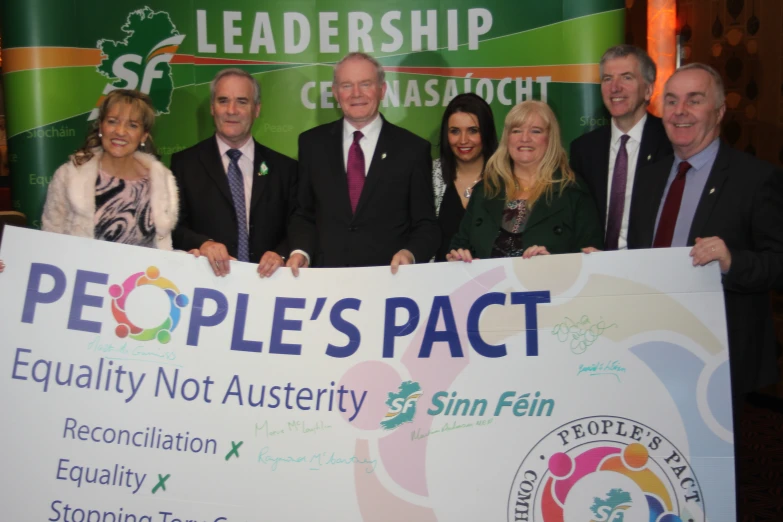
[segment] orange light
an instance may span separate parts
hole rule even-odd
[[[676,65],[676,0],[648,0],[647,24],[648,44],[648,53],[657,66],[657,77],[649,110],[655,115],[660,116],[662,112],[662,103],[661,96],[664,84],[673,73]]]

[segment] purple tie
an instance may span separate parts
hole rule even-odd
[[[354,139],[349,149],[347,165],[347,180],[352,211],[355,213],[365,181],[365,160],[364,155],[359,143],[363,136],[362,132],[358,130],[354,132]]]
[[[615,163],[613,173],[605,241],[605,250],[617,250],[624,209],[627,182],[628,166],[628,153],[626,147],[627,141],[631,138],[627,135],[622,135],[620,146]]]

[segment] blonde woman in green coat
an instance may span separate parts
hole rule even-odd
[[[559,124],[550,107],[544,102],[531,100],[518,104],[508,113],[498,149],[488,161],[485,170],[484,180],[476,186],[457,234],[453,239],[447,260],[470,262],[474,259],[496,257],[519,257],[528,258],[540,255],[571,253],[603,248],[603,236],[596,207],[584,183],[577,179],[568,164],[567,155],[561,143]]]

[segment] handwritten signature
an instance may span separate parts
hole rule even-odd
[[[364,465],[365,472],[369,474],[374,472],[377,465],[377,460],[360,458],[355,455],[348,457],[339,457],[333,452],[327,452],[316,453],[310,456],[302,455],[292,455],[276,456],[272,455],[269,447],[265,447],[261,449],[257,459],[259,463],[270,465],[271,471],[277,471],[279,464],[301,464],[308,465],[311,471],[317,471],[326,466],[349,465]]]
[[[309,424],[304,421],[289,421],[286,426],[270,426],[269,422],[265,420],[262,424],[255,423],[255,436],[257,437],[260,433],[268,438],[289,433],[297,433],[314,435],[326,430],[332,429],[332,426],[324,423],[323,421],[319,421],[313,424]]]
[[[591,376],[608,375],[614,376],[621,383],[620,374],[625,374],[626,370],[617,360],[611,360],[605,363],[603,362],[598,362],[588,365],[580,364],[578,369],[577,376],[584,374]]]
[[[112,343],[103,343],[100,336],[96,336],[93,340],[88,343],[87,348],[89,351],[93,351],[101,353],[108,359],[115,359],[126,358],[123,360],[148,360],[146,362],[173,361],[177,359],[177,355],[174,351],[161,350],[151,347],[149,348],[141,346],[128,346],[128,342],[116,345]]]
[[[462,424],[454,421],[450,424],[447,422],[440,428],[431,429],[426,432],[422,432],[420,428],[418,428],[414,431],[411,432],[411,440],[419,440],[441,433],[462,429],[475,427],[487,426],[493,423],[493,418],[485,420],[477,420],[475,423],[471,422]]]
[[[617,327],[616,323],[608,324],[602,319],[594,324],[587,315],[583,315],[578,321],[574,321],[566,316],[563,322],[558,324],[553,327],[552,334],[557,336],[559,342],[569,342],[570,348],[573,353],[578,354],[584,353],[587,349],[601,337],[606,330],[613,327]]]

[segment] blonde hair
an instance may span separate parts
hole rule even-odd
[[[508,141],[511,131],[524,125],[532,116],[537,115],[543,120],[548,136],[547,149],[540,163],[536,179],[527,202],[529,208],[543,195],[550,201],[556,186],[561,194],[563,189],[575,182],[575,176],[568,163],[566,151],[562,145],[559,125],[551,108],[543,101],[529,100],[518,104],[511,109],[506,117],[502,136],[497,150],[489,159],[485,168],[485,193],[488,198],[494,198],[503,193],[506,201],[511,201],[519,188],[513,172],[513,162],[509,154]],[[561,176],[555,177],[556,171],[560,171]]]
[[[84,164],[94,156],[95,151],[103,148],[100,133],[100,127],[114,105],[121,102],[130,105],[135,113],[139,116],[143,131],[148,134],[145,144],[140,150],[156,155],[156,150],[150,133],[155,119],[155,111],[150,97],[146,94],[136,90],[122,89],[116,89],[106,95],[99,107],[99,115],[92,125],[86,137],[83,145],[71,156],[73,163],[77,166]]]

